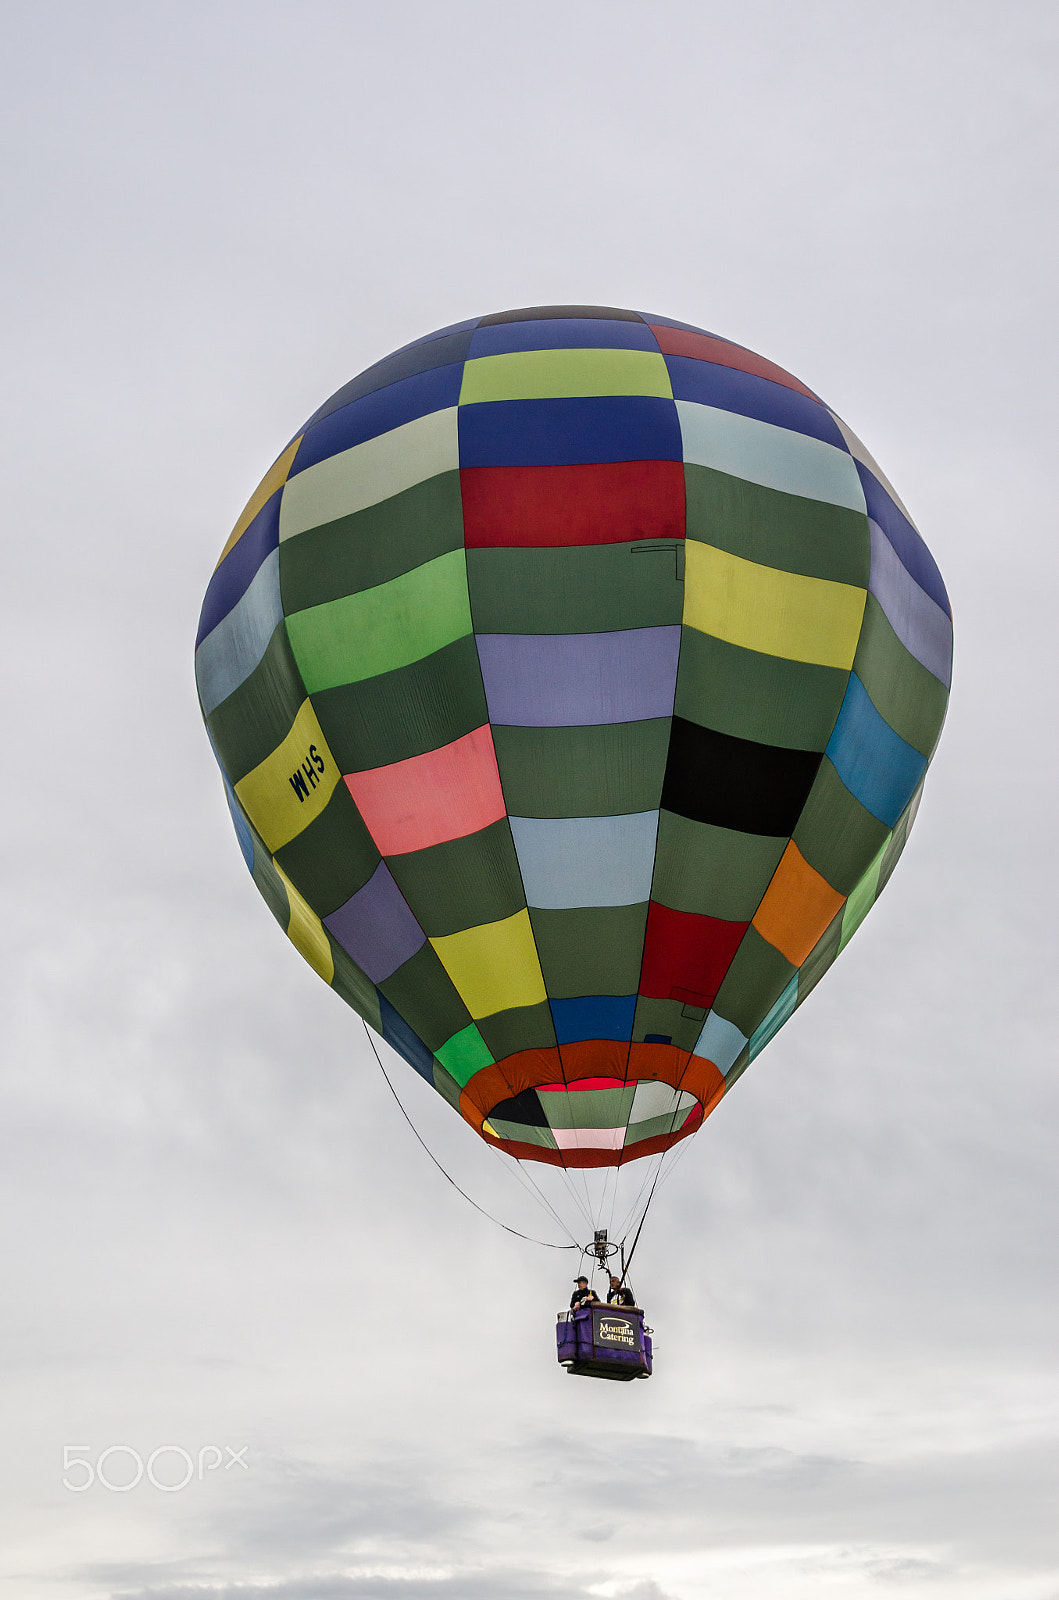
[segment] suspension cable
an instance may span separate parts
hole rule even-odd
[[[378,1065],[402,1115],[418,1141],[430,1159],[450,1184],[474,1209],[508,1233],[539,1246],[563,1250],[580,1249],[576,1244],[562,1244],[537,1239],[507,1225],[480,1205],[466,1193],[436,1157],[420,1134],[404,1106],[386,1070],[368,1025],[364,1022],[364,1030]]]

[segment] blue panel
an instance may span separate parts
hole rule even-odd
[[[371,366],[337,391],[310,417],[301,431],[305,432],[316,423],[354,401],[411,376],[465,360],[470,345],[472,322],[434,334],[405,347]]]
[[[795,975],[771,1008],[749,1041],[749,1056],[752,1061],[775,1035],[793,1013],[797,1005],[798,987],[798,974]]]
[[[585,1040],[600,1039],[622,1041],[631,1040],[637,995],[619,997],[599,996],[570,999],[556,999],[550,1001],[557,1042],[560,1046]]]
[[[256,515],[229,553],[216,569],[208,586],[200,615],[196,646],[209,634],[242,597],[262,563],[272,551],[278,548],[279,511],[282,490],[277,490]]]
[[[528,906],[541,909],[635,905],[650,900],[659,813],[655,811],[628,814],[539,819],[513,816],[509,819]]]
[[[238,603],[200,644],[195,655],[196,681],[203,713],[208,715],[249,677],[262,658],[283,616],[280,595],[279,570],[280,555],[277,548],[267,557]]]
[[[304,436],[290,473],[292,477],[321,461],[420,417],[458,404],[464,364],[455,363],[409,377],[351,402],[313,425]]]
[[[846,444],[832,416],[822,404],[788,387],[751,373],[687,356],[666,355],[665,359],[671,380],[675,399],[692,401],[730,411],[808,435],[846,451]]]
[[[604,397],[484,402],[459,407],[459,446],[461,467],[589,464],[639,460],[682,460],[682,442],[675,404],[667,398],[608,396]]]
[[[602,319],[566,318],[489,325],[479,329],[472,335],[469,356],[475,358],[504,353],[566,348],[620,348],[646,351],[657,354],[657,343],[649,328],[643,323]]]
[[[929,550],[919,534],[868,468],[859,461],[855,464],[863,486],[868,514],[883,530],[905,568],[925,592],[951,617],[951,608],[940,572]]]
[[[843,783],[868,811],[888,826],[893,827],[911,798],[926,769],[927,760],[891,729],[876,709],[858,676],[851,674],[842,707],[826,751]]]
[[[237,838],[244,861],[248,868],[252,873],[254,860],[254,846],[250,828],[239,806],[227,776],[222,772],[225,794]]]
[[[433,1054],[418,1037],[390,1003],[380,993],[379,998],[383,1038],[410,1065],[433,1086]]]

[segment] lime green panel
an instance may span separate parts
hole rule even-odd
[[[478,358],[465,362],[459,405],[512,400],[619,395],[638,395],[672,399],[672,387],[663,355],[650,352],[622,349],[590,348],[512,352]]]
[[[285,873],[319,917],[327,917],[366,883],[379,864],[379,853],[344,784],[338,784],[327,806],[309,826],[276,852],[276,858]]]
[[[366,509],[280,543],[280,582],[283,611],[288,615],[381,585],[450,551],[463,548],[462,505],[458,470],[438,475]]]
[[[309,693],[383,674],[420,660],[472,631],[463,550],[449,552],[384,584],[287,616],[287,626],[295,658]]]
[[[263,762],[285,739],[305,699],[305,690],[292,654],[283,623],[277,626],[262,658],[253,671],[206,719],[212,740],[223,768],[233,786]]]
[[[676,574],[675,541],[647,546],[628,543],[551,548],[485,548],[467,550],[467,581],[476,633],[559,634],[611,631],[681,623],[684,589]]]
[[[801,750],[824,751],[830,737],[850,678],[846,669],[789,660],[750,650],[687,627],[683,628],[675,702],[676,715],[723,733],[759,743]]]
[[[747,931],[714,1001],[713,1009],[723,1018],[733,1023],[749,1039],[795,975],[796,969],[751,926]]]
[[[848,898],[843,913],[840,949],[844,948],[875,902],[883,858],[889,841],[889,836],[869,867]]]
[[[866,514],[760,486],[709,468],[685,464],[687,537],[711,544],[743,558],[770,567],[866,588],[869,580],[870,538]]]
[[[494,1059],[477,1027],[472,1023],[448,1040],[435,1051],[436,1056],[461,1089],[478,1070],[492,1064]]]
[[[549,998],[634,994],[639,986],[646,923],[647,903],[629,906],[581,908],[558,910],[530,910],[530,918]]]
[[[708,915],[726,921],[751,921],[787,844],[785,839],[743,833],[682,817],[662,809],[660,815],[651,898],[675,910]]]
[[[532,1006],[512,1008],[479,1020],[478,1027],[495,1060],[500,1061],[507,1056],[530,1048],[556,1048],[556,1039],[551,1011],[547,1001]]]
[[[895,732],[928,760],[932,755],[942,729],[948,701],[948,689],[904,648],[874,596],[869,593],[854,668],[864,685],[876,709]]]
[[[794,832],[794,841],[804,858],[839,894],[850,894],[889,835],[889,829],[862,806],[843,785],[826,755]]]
[[[428,938],[441,937],[469,928],[499,921],[523,909],[526,904],[519,867],[506,817],[471,835],[423,850],[389,858],[389,869]]]
[[[437,749],[482,726],[489,719],[477,651],[472,635],[455,641],[425,659],[380,676],[318,692],[312,700],[330,749],[344,774],[365,771]]]
[[[646,721],[593,726],[550,728],[494,727],[493,736],[508,813],[513,816],[556,817],[615,815],[653,810],[659,805],[669,745],[671,719],[661,718]]]
[[[435,1051],[454,1034],[465,1029],[472,1019],[432,947],[425,944],[393,974],[379,984],[379,990],[429,1049]]]

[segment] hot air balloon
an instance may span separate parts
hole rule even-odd
[[[797,378],[752,351],[679,321],[615,308],[551,306],[502,312],[440,329],[377,363],[329,398],[281,452],[237,521],[205,594],[195,658],[200,701],[244,856],[260,893],[310,965],[493,1147],[521,1160],[572,1169],[620,1166],[665,1151],[694,1132],[827,971],[871,907],[901,855],[945,714],[951,666],[951,613],[939,570],[896,493],[851,429]]]

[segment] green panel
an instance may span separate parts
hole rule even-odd
[[[675,541],[655,542],[652,547],[627,543],[556,548],[484,548],[467,550],[467,581],[476,633],[561,634],[619,630],[681,623],[684,585],[676,577]]]
[[[643,1041],[647,1034],[669,1035],[674,1047],[690,1052],[694,1049],[707,1014],[704,1008],[683,1005],[680,1001],[646,997],[641,995],[637,1000],[633,1030],[633,1041]]]
[[[681,817],[663,809],[660,814],[651,898],[674,910],[707,915],[727,921],[751,921],[787,844],[785,839],[748,834]]]
[[[500,1138],[520,1143],[533,1145],[553,1150],[557,1148],[556,1141],[550,1129],[523,1124],[496,1120],[490,1117],[488,1122]]]
[[[840,949],[845,947],[875,902],[878,891],[881,865],[890,841],[888,837],[866,872],[847,899],[843,914]]]
[[[287,629],[302,678],[311,693],[387,673],[420,660],[472,631],[463,550],[447,553],[384,584],[287,616]]]
[[[845,695],[849,673],[844,669],[788,660],[738,646],[686,626],[682,633],[675,703],[675,714],[725,734],[783,748],[819,751],[825,750]]]
[[[329,746],[343,773],[365,771],[437,749],[481,726],[489,719],[474,638],[468,635],[425,659],[382,676],[316,693],[312,701]]]
[[[728,1092],[750,1064],[749,1046],[747,1045],[742,1051],[725,1076],[725,1092]]]
[[[375,987],[342,947],[332,938],[328,936],[334,962],[334,974],[331,987],[376,1031],[381,1034],[382,1026],[378,993]]]
[[[286,634],[284,624],[280,623],[275,630],[263,657],[249,677],[206,718],[207,725],[221,763],[233,786],[275,750],[287,735],[306,694]]]
[[[550,910],[530,909],[530,917],[547,992],[551,998],[634,994],[639,986],[647,912],[647,902],[638,905]]]
[[[292,882],[320,918],[327,917],[370,879],[380,860],[379,853],[344,784],[339,783],[326,807],[312,823],[276,853],[276,859]]]
[[[870,536],[866,514],[756,485],[706,467],[685,464],[687,537],[697,539],[764,566],[868,588],[870,561]]]
[[[746,1037],[750,1038],[793,977],[796,969],[751,926],[747,931],[714,1001],[713,1009],[723,1018],[733,1023]]]
[[[625,1149],[647,1139],[663,1136],[668,1137],[679,1130],[683,1123],[694,1108],[689,1107],[679,1112],[662,1115],[629,1124],[626,1132]]]
[[[910,654],[899,640],[875,597],[869,593],[854,666],[876,709],[896,733],[929,760],[932,755],[942,729],[948,701],[948,692],[945,686]]]
[[[458,1082],[435,1061],[433,1068],[433,1079],[435,1088],[448,1102],[454,1109],[459,1110],[461,1090]]]
[[[840,894],[850,894],[889,835],[889,829],[862,806],[843,785],[826,755],[793,835],[794,841],[804,858]]]
[[[509,815],[535,817],[602,816],[654,810],[659,805],[669,744],[670,718],[605,725],[553,728],[493,727],[493,739]]]
[[[922,783],[909,805],[895,826],[881,863],[877,893],[877,898],[888,882],[905,848],[922,794]]]
[[[444,1043],[435,1052],[438,1059],[459,1088],[463,1087],[477,1071],[493,1063],[493,1058],[478,1028],[472,1023]]]
[[[427,480],[369,508],[283,541],[280,546],[280,581],[283,610],[287,615],[380,585],[447,552],[462,549],[464,536],[459,474],[454,470]]]
[[[549,1004],[545,1001],[528,1007],[512,1008],[479,1020],[477,1026],[490,1051],[498,1062],[509,1055],[532,1048],[556,1048],[556,1040],[552,1016]]]
[[[550,1126],[554,1129],[595,1128],[613,1128],[625,1125],[631,1113],[635,1084],[626,1087],[597,1090],[578,1091],[572,1094],[549,1092],[539,1096]]]
[[[839,953],[841,942],[843,915],[841,910],[836,916],[799,970],[798,995],[798,1005],[802,1004],[828,970]]]
[[[389,858],[388,867],[424,931],[432,938],[501,920],[521,910],[526,904],[519,867],[506,817],[488,827],[470,835],[423,850]]]
[[[290,918],[290,905],[287,890],[275,868],[272,857],[254,833],[254,860],[252,875],[255,885],[275,918],[286,932]]]
[[[379,984],[379,990],[429,1049],[435,1051],[456,1033],[464,1029],[470,1021],[469,1013],[432,947],[426,943],[389,977]]]

